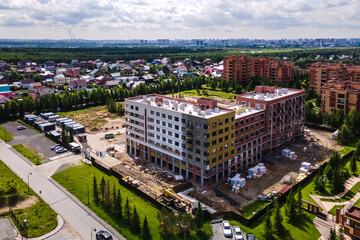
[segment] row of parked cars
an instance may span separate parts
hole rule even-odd
[[[229,237],[229,238],[234,236],[235,240],[244,240],[244,238],[241,230],[239,226],[234,226],[233,229],[228,221],[223,221],[222,224],[223,229],[223,233],[225,237]],[[256,240],[254,235],[249,233],[247,234],[246,235],[246,240]]]
[[[63,147],[59,144],[57,144],[53,146],[52,145],[51,150],[54,150],[55,152],[55,153],[59,154],[57,153],[62,153],[67,152],[67,149]]]

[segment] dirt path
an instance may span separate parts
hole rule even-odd
[[[15,210],[18,209],[22,209],[30,207],[34,205],[38,202],[38,198],[35,196],[30,196],[30,197],[18,203],[16,203],[18,204],[11,209]],[[9,208],[7,207],[2,207],[4,208],[0,208],[0,214],[5,212],[9,211]]]

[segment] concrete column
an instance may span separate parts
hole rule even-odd
[[[155,157],[155,165],[159,164],[157,162],[157,152],[158,151],[154,150],[155,154],[154,153]]]
[[[181,176],[182,172],[182,166],[181,159],[179,159],[179,173]]]
[[[219,168],[218,170],[219,165],[216,165],[216,183],[218,183],[219,179],[218,178]]]
[[[173,157],[171,157],[172,161],[172,170],[173,174],[175,171],[175,163],[174,165],[175,161],[175,158]]]
[[[134,154],[136,158],[137,154],[137,147],[136,149],[137,145],[135,141],[134,143]]]
[[[204,185],[204,181],[203,170],[201,167],[201,187],[205,186]]]
[[[188,162],[186,162],[186,179],[188,179]]]
[[[225,174],[224,176],[225,172],[225,164],[223,161],[222,166],[222,176],[224,180],[225,178]]]
[[[160,166],[163,167],[163,153],[160,152]]]

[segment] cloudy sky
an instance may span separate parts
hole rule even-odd
[[[171,39],[212,38],[263,38],[267,39],[292,38],[308,38],[331,37],[339,38],[348,37],[360,37],[360,0],[176,0],[60,0],[0,0],[0,38],[53,39],[62,39],[69,38],[69,31],[75,38],[92,39],[150,39],[167,38]]]

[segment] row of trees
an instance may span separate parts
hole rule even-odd
[[[14,180],[10,180],[12,181],[7,181],[5,186],[0,186],[0,208],[1,208],[7,205],[10,206],[15,206],[21,197],[18,191],[16,183]]]
[[[112,214],[116,219],[130,227],[130,231],[135,235],[139,235],[143,239],[151,239],[150,229],[146,215],[141,227],[140,218],[137,212],[136,205],[132,208],[131,208],[128,197],[124,206],[123,206],[122,202],[122,198],[121,194],[120,189],[116,189],[115,183],[111,189],[109,178],[106,182],[103,176],[100,183],[98,186],[96,177],[94,175],[93,182],[93,200],[96,205],[102,204],[108,212]]]

